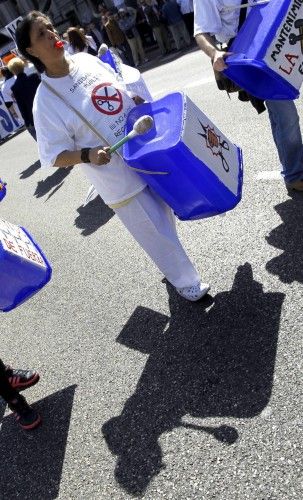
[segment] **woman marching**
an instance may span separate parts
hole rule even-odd
[[[129,169],[121,157],[116,154],[110,155],[109,150],[96,134],[94,128],[104,137],[109,144],[114,144],[123,134],[126,117],[135,104],[137,97],[131,98],[121,82],[117,81],[114,73],[97,58],[85,53],[80,53],[70,56],[65,53],[64,48],[48,17],[35,10],[26,16],[17,28],[16,37],[18,48],[22,55],[34,63],[41,75],[42,82],[39,87],[35,99],[33,112],[40,158],[42,167],[65,167],[79,164],[106,204],[113,208],[124,225],[181,296],[191,301],[198,301],[209,291],[209,285],[201,283],[200,277],[185,252],[177,236],[174,216],[171,209],[149,188],[141,177]]]

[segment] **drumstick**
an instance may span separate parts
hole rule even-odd
[[[125,143],[129,140],[139,135],[145,134],[147,132],[151,129],[154,124],[154,121],[152,117],[148,115],[144,115],[137,120],[136,121],[133,126],[133,128],[125,137],[115,144],[110,148],[109,153],[113,153]]]
[[[237,10],[248,7],[252,7],[269,3],[270,0],[259,0],[255,2],[254,3],[250,2],[237,6],[231,6],[233,5],[227,6],[225,6],[223,10],[226,11],[230,11]]]

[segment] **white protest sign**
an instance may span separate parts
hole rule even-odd
[[[0,140],[4,139],[5,137],[9,135],[14,131],[16,127],[10,114],[3,100],[1,92],[0,93]]]
[[[34,245],[25,232],[20,227],[10,223],[0,218],[0,243],[5,251],[17,256],[38,266],[45,268],[47,267],[45,262],[38,250]]]
[[[296,88],[299,90],[303,80],[303,0],[292,0],[286,14],[283,19],[272,42],[268,48],[266,54],[264,61],[270,68]]]
[[[0,92],[0,141],[9,135],[15,132],[23,126],[24,122],[20,113],[19,109],[15,102],[14,106],[18,116],[18,121],[13,117],[5,105],[1,91]]]
[[[16,44],[15,33],[18,25],[22,20],[23,19],[20,15],[19,17],[15,19],[7,25],[5,27],[9,35],[14,41]]]

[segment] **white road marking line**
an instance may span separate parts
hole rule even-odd
[[[166,94],[169,93],[178,91],[185,90],[201,86],[215,81],[213,77],[209,77],[209,78],[202,80],[192,82],[186,85],[182,88],[179,87],[181,86],[171,88],[167,91],[165,92]],[[155,92],[152,93],[153,97],[159,96],[160,95],[164,93],[164,92],[162,89],[161,91]]]
[[[185,89],[190,88],[196,87],[204,84],[211,83],[215,81],[213,76],[212,76],[205,79],[198,81],[197,81],[190,83],[184,87]]]
[[[281,180],[282,178],[281,172],[278,170],[272,170],[268,171],[262,171],[258,173],[256,177],[258,181],[259,180]]]

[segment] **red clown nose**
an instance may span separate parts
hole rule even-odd
[[[62,41],[60,40],[55,43],[55,47],[59,49],[59,48],[63,48],[64,45]]]

